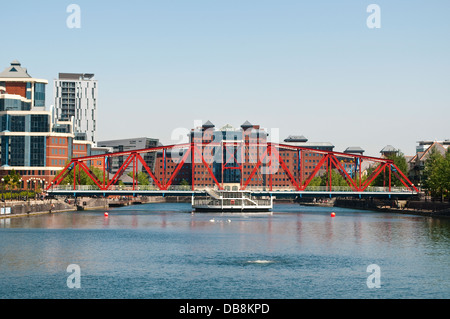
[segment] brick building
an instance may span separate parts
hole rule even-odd
[[[237,129],[228,124],[218,129],[209,120],[200,127],[192,129],[190,133],[190,140],[198,151],[190,155],[173,180],[171,185],[178,185],[183,183],[191,185],[193,180],[197,187],[214,187],[216,182],[225,187],[227,185],[232,189],[239,189],[245,184],[247,188],[268,186],[277,187],[292,187],[291,179],[278,161],[274,161],[270,167],[266,154],[269,133],[258,125],[254,125],[247,121]],[[311,149],[301,151],[285,148],[280,148],[279,153],[284,163],[295,180],[301,182],[308,178],[314,170],[323,155],[313,151],[315,150],[332,151],[335,146],[330,143],[321,143],[310,142],[303,136],[289,136],[282,144],[286,146],[299,146]],[[176,150],[176,157],[172,158],[170,150],[161,151],[157,153],[155,168],[155,177],[164,184],[166,183],[178,165],[178,159],[182,158],[188,148],[182,150]],[[203,158],[207,165],[201,160],[199,154],[203,154]],[[326,169],[325,166],[320,170],[319,175]]]
[[[55,176],[66,164],[70,158],[90,155],[94,146],[92,142],[76,140],[73,129],[73,121],[55,121],[51,112],[45,110],[45,95],[47,80],[39,79],[31,77],[18,61],[13,61],[0,75],[0,177],[7,175],[14,169],[22,178],[22,187],[34,187],[30,184],[39,183],[42,188],[51,182]]]

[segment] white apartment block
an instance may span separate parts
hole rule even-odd
[[[79,140],[85,140],[96,143],[97,99],[97,80],[93,80],[94,74],[66,73],[59,73],[58,79],[54,80],[54,120],[67,121],[73,121],[75,138]]]

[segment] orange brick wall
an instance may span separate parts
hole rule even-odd
[[[68,137],[47,137],[47,148],[46,152],[47,156],[46,162],[46,166],[50,166],[54,167],[55,166],[64,167],[70,155],[68,147]]]
[[[87,145],[83,144],[81,144],[73,143],[73,158],[82,157],[87,156]]]
[[[5,85],[6,90],[7,94],[14,94],[19,95],[25,98],[26,98],[26,83],[18,82],[6,82]]]

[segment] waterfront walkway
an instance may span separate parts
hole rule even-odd
[[[43,214],[81,210],[107,209],[111,207],[116,207],[149,203],[166,202],[170,198],[163,198],[157,199],[153,197],[145,197],[145,199],[128,199],[112,198],[108,199],[106,204],[104,199],[100,199],[94,200],[90,198],[80,198],[78,207],[72,199],[67,200],[59,199],[31,200],[25,201],[9,201],[1,202],[0,209],[1,209],[0,218],[22,217]],[[367,201],[363,199],[339,199],[334,206],[341,207],[386,212],[434,217],[446,217],[450,218],[450,203],[444,202],[420,201],[404,201],[400,204],[386,201],[384,204],[380,202],[371,204]],[[286,202],[280,199],[279,203]],[[185,202],[182,200],[177,200],[177,202]]]

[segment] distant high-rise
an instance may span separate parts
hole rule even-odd
[[[97,94],[97,80],[93,79],[94,74],[80,73],[59,73],[58,79],[54,80],[54,97],[55,119],[62,121],[73,121],[74,127],[75,139],[88,141],[96,143],[96,134]]]

